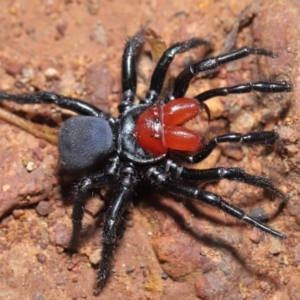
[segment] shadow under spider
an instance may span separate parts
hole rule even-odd
[[[242,266],[245,271],[251,275],[258,276],[263,280],[270,282],[275,285],[279,283],[271,276],[267,274],[267,270],[257,270],[258,266],[253,259],[248,260],[238,251],[236,247],[232,245],[226,240],[218,236],[214,235],[214,233],[208,234],[196,231],[195,229],[187,224],[184,215],[170,205],[163,203],[159,197],[167,197],[165,192],[160,195],[155,194],[151,195],[152,199],[151,204],[144,204],[143,207],[152,207],[156,210],[163,212],[167,212],[170,217],[177,223],[182,230],[190,235],[194,239],[203,243],[207,246],[211,248],[223,249],[230,254],[232,258],[236,260],[238,264]],[[229,224],[229,223],[209,215],[202,211],[200,211],[198,206],[191,200],[172,195],[167,198],[169,198],[176,203],[184,201],[184,207],[197,219],[204,219],[212,223],[222,224],[225,227],[241,227],[248,226],[241,221],[235,220],[235,222]],[[282,203],[276,213],[270,219],[276,218],[277,216],[286,204],[287,203]],[[148,203],[148,200],[143,202]]]

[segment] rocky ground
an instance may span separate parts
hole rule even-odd
[[[290,199],[287,204],[260,189],[227,180],[206,185],[205,189],[212,191],[251,214],[263,216],[271,227],[287,234],[288,238],[282,242],[228,216],[218,210],[186,199],[177,199],[153,189],[139,188],[136,204],[125,214],[124,230],[113,261],[111,276],[99,298],[92,295],[95,272],[92,266],[99,258],[101,243],[100,234],[107,195],[100,198],[97,194],[88,204],[84,221],[84,233],[78,253],[71,256],[65,252],[71,232],[72,178],[59,170],[59,158],[55,140],[51,143],[0,119],[0,299],[135,299],[253,299],[300,300],[299,268],[300,263],[299,144],[300,104],[298,100],[300,71],[299,64],[300,6],[297,1],[211,1],[186,0],[183,7],[182,1],[129,1],[123,4],[119,1],[81,0],[52,1],[12,0],[2,5],[0,12],[0,90],[15,93],[31,92],[35,90],[47,90],[85,100],[116,116],[121,89],[120,64],[125,40],[146,24],[162,37],[167,45],[194,37],[206,39],[213,44],[209,55],[217,55],[229,49],[249,45],[270,48],[279,54],[278,58],[252,57],[222,66],[217,72],[196,78],[188,91],[189,97],[208,89],[259,80],[286,80],[294,83],[293,93],[263,95],[256,93],[216,98],[208,101],[212,116],[210,124],[203,118],[197,118],[189,125],[202,131],[209,137],[231,131],[243,133],[260,130],[276,130],[283,140],[274,147],[246,147],[242,145],[221,145],[206,161],[194,167],[232,166],[243,167],[247,172],[268,176]],[[47,126],[55,133],[66,116],[66,112],[53,106],[31,105],[1,105],[3,111],[12,111],[23,119]],[[139,60],[137,97],[143,97],[148,86],[154,63],[148,54],[150,45],[146,45]],[[175,77],[185,65],[204,55],[203,48],[177,57],[170,69],[170,78]]]

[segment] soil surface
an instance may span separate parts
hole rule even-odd
[[[219,210],[188,199],[177,199],[148,185],[138,189],[135,203],[124,216],[124,224],[112,265],[110,277],[102,293],[97,297],[93,296],[93,287],[96,271],[92,265],[99,260],[103,216],[110,198],[110,192],[95,195],[88,203],[84,220],[84,231],[78,252],[70,256],[66,251],[71,232],[72,190],[75,178],[61,171],[55,139],[51,143],[3,120],[0,121],[0,299],[28,299],[32,300],[55,299],[215,299],[300,300],[300,233],[299,170],[300,70],[299,64],[300,6],[299,1],[236,1],[189,0],[183,1],[143,1],[57,0],[10,0],[2,4],[0,12],[0,90],[17,94],[45,90],[84,100],[116,116],[121,92],[120,64],[125,41],[143,26],[148,26],[163,38],[166,45],[196,37],[204,39],[211,43],[210,49],[200,48],[178,56],[170,68],[169,77],[174,78],[186,65],[208,54],[212,56],[246,45],[270,48],[279,55],[275,58],[251,57],[222,66],[217,71],[194,79],[187,93],[190,97],[208,89],[264,80],[287,80],[295,86],[291,93],[273,94],[253,93],[214,98],[207,102],[212,116],[209,125],[206,116],[200,116],[187,125],[206,134],[207,138],[229,132],[247,132],[263,130],[276,130],[282,139],[273,147],[234,145],[220,145],[207,160],[193,167],[202,168],[221,166],[241,167],[251,174],[268,176],[291,199],[287,203],[258,188],[227,180],[208,184],[204,188],[219,195],[232,204],[265,221],[269,226],[289,236],[285,241],[278,240],[228,216]],[[68,113],[52,105],[20,105],[3,103],[2,108],[30,121],[50,128],[55,133]],[[154,63],[151,57],[149,44],[145,44],[138,62],[138,98],[143,97],[148,88]]]

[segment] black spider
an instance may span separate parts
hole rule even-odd
[[[82,224],[85,203],[91,189],[114,186],[114,196],[107,211],[103,232],[103,249],[95,286],[94,293],[98,294],[105,284],[116,241],[116,227],[139,181],[146,181],[175,195],[186,197],[217,207],[233,217],[247,222],[261,230],[283,240],[285,235],[271,228],[223,200],[220,196],[196,187],[192,184],[186,186],[186,181],[206,182],[224,179],[232,180],[267,189],[285,200],[286,196],[274,186],[268,178],[249,174],[240,168],[216,168],[197,170],[181,166],[180,161],[192,164],[205,159],[219,143],[243,143],[247,145],[260,144],[274,144],[280,137],[273,131],[253,132],[246,134],[232,133],[216,136],[207,142],[201,133],[186,129],[180,126],[195,116],[204,108],[209,113],[204,101],[217,96],[226,96],[230,94],[248,93],[254,90],[265,93],[289,92],[293,86],[287,82],[259,82],[242,84],[234,86],[209,90],[198,95],[191,99],[183,98],[191,79],[201,72],[213,70],[223,64],[252,55],[275,56],[273,52],[262,48],[244,47],[216,57],[208,58],[192,64],[183,70],[174,81],[171,95],[162,101],[159,97],[167,71],[176,54],[207,43],[200,39],[193,39],[175,44],[164,52],[153,73],[149,93],[135,106],[136,82],[135,53],[144,42],[143,30],[127,41],[122,60],[122,99],[119,108],[119,118],[114,118],[95,107],[82,101],[49,92],[42,91],[30,94],[14,95],[0,92],[0,99],[20,103],[40,103],[55,104],[62,108],[72,110],[83,116],[72,117],[65,122],[60,130],[59,145],[60,158],[62,167],[71,172],[80,172],[98,168],[98,171],[89,172],[79,182],[74,199],[74,207],[72,215],[73,229],[69,250],[76,251]]]

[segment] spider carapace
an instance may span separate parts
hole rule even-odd
[[[151,80],[149,91],[139,103],[135,105],[137,79],[135,61],[136,52],[144,42],[144,32],[142,30],[126,42],[122,60],[122,98],[118,109],[120,115],[116,118],[83,101],[44,91],[28,94],[17,95],[0,92],[0,100],[13,101],[21,104],[32,103],[56,104],[60,107],[75,111],[80,115],[68,119],[61,128],[59,140],[60,159],[62,167],[71,172],[85,172],[84,177],[80,179],[74,194],[74,206],[72,216],[73,233],[70,241],[69,250],[76,251],[81,230],[85,203],[92,189],[98,188],[113,187],[113,197],[109,204],[103,229],[102,240],[103,245],[102,258],[98,266],[94,293],[98,294],[105,285],[116,242],[116,227],[136,188],[138,182],[145,181],[178,196],[186,197],[219,208],[227,214],[244,221],[273,236],[284,240],[286,236],[248,215],[242,210],[228,203],[218,195],[195,186],[193,182],[217,181],[223,179],[232,180],[267,189],[277,196],[287,201],[286,196],[272,184],[268,178],[249,174],[240,168],[228,168],[222,167],[197,170],[181,165],[182,160],[186,164],[196,163],[206,158],[219,143],[242,143],[247,145],[260,144],[273,144],[280,138],[275,131],[250,132],[246,134],[236,133],[223,134],[206,141],[202,133],[193,131],[180,126],[204,109],[210,118],[205,101],[214,97],[251,92],[274,93],[289,92],[292,88],[290,83],[283,81],[272,82],[262,81],[209,90],[193,97],[192,99],[184,97],[190,82],[197,74],[213,70],[226,63],[252,55],[275,56],[273,52],[265,48],[245,47],[217,56],[198,61],[185,68],[175,79],[168,95],[164,98],[160,96],[168,68],[176,55],[198,46],[207,44],[205,40],[193,38],[187,41],[176,43],[165,51],[155,67]]]

